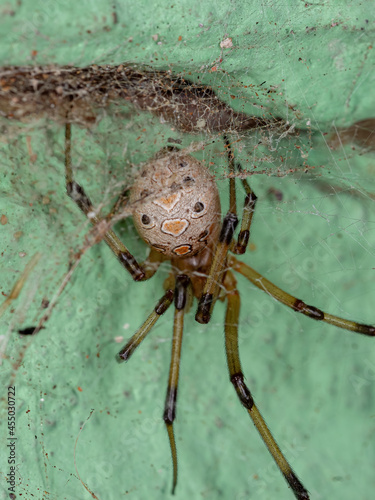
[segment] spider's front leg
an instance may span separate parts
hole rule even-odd
[[[225,264],[229,249],[237,254],[241,254],[245,253],[248,243],[250,235],[250,229],[256,204],[257,198],[255,194],[251,189],[246,179],[242,179],[242,183],[245,190],[246,194],[242,215],[241,227],[236,245],[232,242],[233,236],[238,223],[235,182],[235,169],[234,156],[229,143],[228,139],[224,137],[228,154],[229,167],[230,173],[229,185],[230,203],[229,209],[223,221],[218,243],[216,248],[211,266],[199,304],[195,319],[200,323],[209,323],[214,305],[219,294],[220,286],[225,270]],[[236,167],[241,173],[242,169],[239,163]]]
[[[245,383],[239,356],[238,341],[238,328],[240,305],[240,297],[236,285],[236,281],[232,273],[228,271],[225,277],[224,282],[226,293],[227,305],[225,323],[225,344],[228,367],[231,381],[235,389],[241,404],[245,407],[268,449],[288,484],[291,488],[297,500],[309,500],[309,496],[308,492],[300,481],[281,451],[256,405],[249,389]]]
[[[104,233],[101,238],[104,240],[120,262],[131,275],[134,281],[143,281],[149,279],[156,271],[160,263],[164,260],[161,254],[151,250],[150,254],[146,261],[140,265],[127,248],[118,237],[114,231],[105,226]],[[100,224],[108,225],[107,221],[97,216],[90,200],[83,187],[74,180],[71,158],[71,124],[67,122],[65,130],[65,164],[66,186],[68,196],[72,199],[95,227],[100,227]],[[122,194],[120,200],[124,199]],[[119,203],[115,203],[116,208]]]

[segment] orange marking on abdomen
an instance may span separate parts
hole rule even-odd
[[[177,237],[184,233],[188,227],[189,226],[189,222],[185,219],[168,219],[163,222],[163,223],[161,227],[161,231],[167,234],[169,234],[175,237]]]
[[[168,196],[159,198],[153,201],[154,204],[162,208],[168,212],[170,212],[176,205],[180,199],[181,197],[181,192],[177,192]]]
[[[173,250],[173,251],[175,254],[180,255],[180,256],[185,255],[191,252],[192,248],[190,245],[182,245],[178,247],[175,247]]]

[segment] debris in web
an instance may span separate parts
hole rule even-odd
[[[13,301],[17,299],[21,291],[31,272],[38,262],[41,257],[41,253],[36,253],[27,264],[19,279],[15,283],[11,291],[5,300],[0,306],[0,318],[4,314],[5,310],[10,306]]]
[[[65,66],[5,67],[0,70],[0,114],[9,119],[25,121],[45,116],[62,123],[71,122],[87,127],[93,125],[100,119],[99,110],[107,107],[111,104],[125,102],[132,104],[137,109],[155,114],[163,121],[171,122],[180,130],[186,132],[215,132],[234,131],[285,126],[285,122],[279,118],[267,119],[238,112],[219,99],[211,87],[194,82],[182,76],[174,75],[168,71],[159,71],[123,64],[116,66],[105,65],[103,66],[93,65],[82,68]]]

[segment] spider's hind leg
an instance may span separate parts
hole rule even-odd
[[[241,404],[245,407],[268,449],[284,477],[298,500],[309,500],[309,494],[294,472],[281,451],[256,405],[249,389],[245,383],[239,356],[238,341],[238,325],[240,306],[240,297],[236,285],[236,281],[232,273],[228,271],[225,277],[224,283],[227,293],[227,305],[225,323],[225,344],[227,360],[231,383],[233,384]]]

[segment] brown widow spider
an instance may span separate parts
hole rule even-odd
[[[173,148],[166,148],[144,166],[135,181],[128,196],[124,192],[118,199],[110,213],[104,220],[96,214],[89,198],[82,187],[74,181],[71,163],[71,126],[66,124],[65,160],[67,193],[96,227],[101,228],[101,236],[135,281],[143,281],[153,277],[162,261],[171,260],[171,270],[164,284],[165,292],[148,318],[116,356],[119,362],[127,361],[161,316],[173,302],[175,308],[171,359],[168,385],[163,418],[167,428],[173,464],[173,494],[177,484],[177,452],[173,428],[173,423],[175,419],[184,316],[191,306],[195,296],[199,301],[195,319],[200,323],[209,323],[216,299],[227,301],[225,324],[225,347],[230,379],[241,403],[245,407],[273,458],[297,499],[310,499],[309,494],[290,466],[265,423],[244,380],[238,349],[238,332],[240,300],[233,271],[241,274],[257,287],[288,307],[313,319],[368,336],[375,336],[375,327],[358,323],[325,313],[282,290],[232,254],[242,254],[246,251],[257,198],[246,179],[240,179],[246,194],[242,215],[241,227],[236,242],[232,239],[238,222],[236,204],[235,174],[242,171],[241,165],[236,164],[228,139],[224,137],[229,163],[229,209],[222,223],[219,194],[214,178],[197,159]],[[137,232],[150,248],[149,257],[140,265],[109,227],[110,220],[123,204],[129,204]]]

